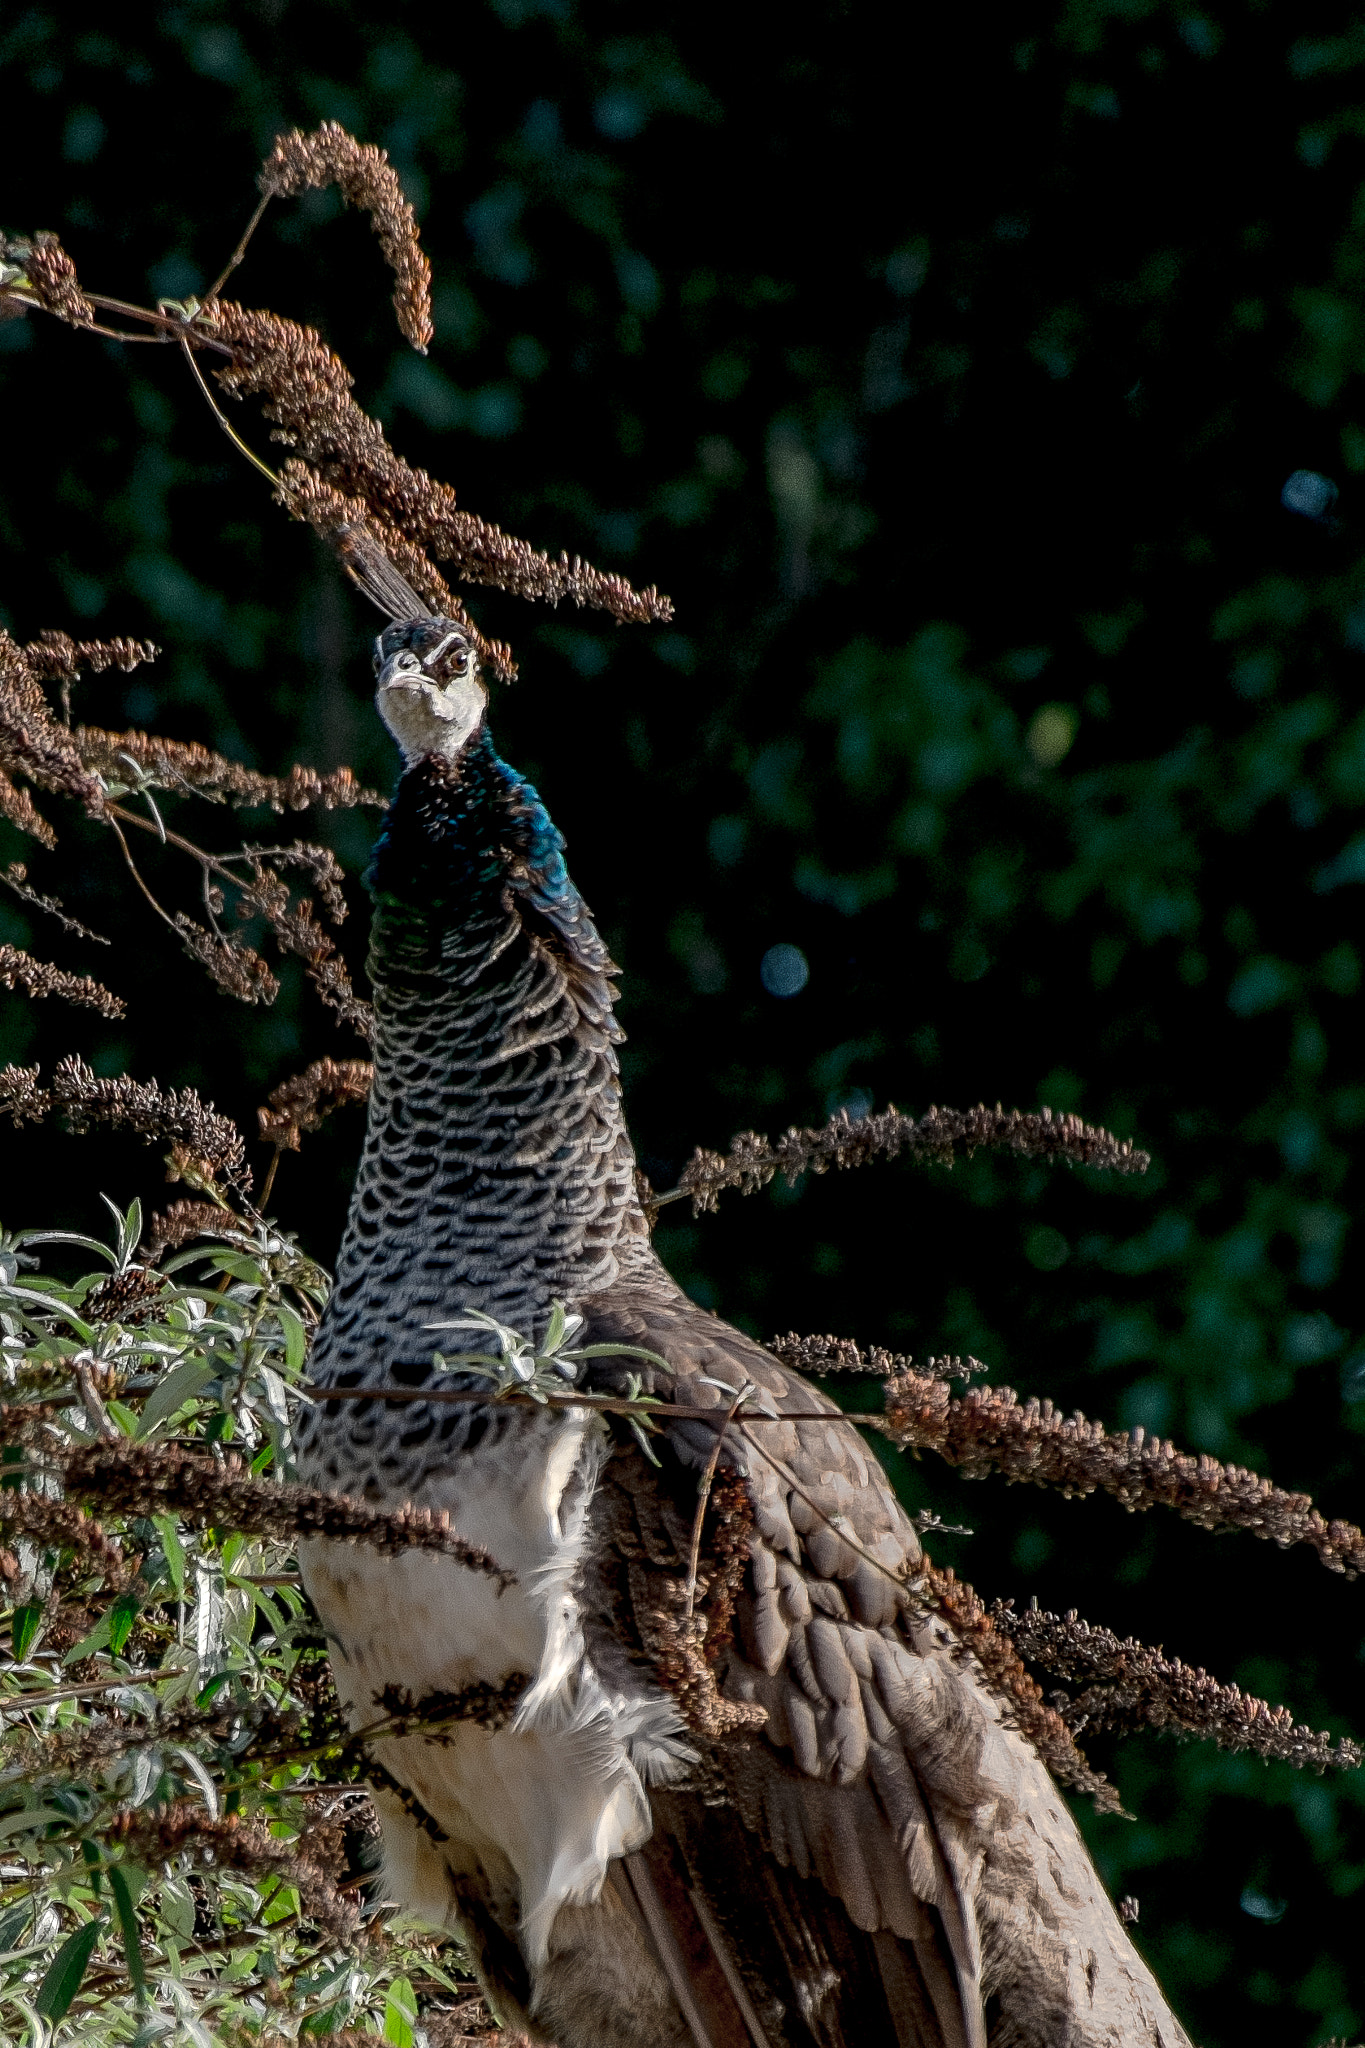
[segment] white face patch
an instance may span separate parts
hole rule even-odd
[[[402,750],[407,767],[432,752],[452,761],[457,758],[481,722],[488,699],[474,669],[440,684],[427,675],[414,651],[402,648],[385,662],[379,674],[376,701],[380,716]]]

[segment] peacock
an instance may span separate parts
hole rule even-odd
[[[619,1083],[612,961],[566,868],[563,842],[535,788],[497,755],[472,635],[388,580],[375,660],[378,709],[405,763],[370,869],[376,1069],[364,1147],[296,1450],[301,1479],[377,1504],[433,1508],[498,1562],[502,1579],[426,1550],[395,1557],[314,1541],[299,1556],[352,1725],[396,1730],[371,1745],[385,1899],[463,1941],[502,2024],[565,2048],[964,2048],[1185,2042],[1103,1889],[1050,1774],[919,1590],[920,1542],[873,1454],[828,1397],[679,1289],[653,1250]]]

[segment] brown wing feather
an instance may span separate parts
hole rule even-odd
[[[655,1794],[658,1823],[718,1928],[775,2048],[789,2042],[832,2048],[984,2048],[989,2000],[992,2041],[1092,2048],[1187,2042],[1104,1894],[1068,1810],[1045,1768],[934,1617],[914,1608],[898,1588],[921,1564],[919,1540],[870,1449],[828,1398],[723,1322],[692,1304],[658,1269],[585,1301],[585,1342],[641,1345],[669,1361],[652,1392],[724,1415],[732,1397],[701,1382],[755,1383],[779,1412],[819,1417],[752,1425],[741,1444],[752,1516],[748,1569],[734,1612],[735,1641],[715,1664],[715,1681],[736,1727],[709,1715],[703,1788]],[[676,1574],[685,1561],[695,1491],[690,1475],[715,1444],[711,1424],[678,1418],[665,1431],[678,1462],[652,1475],[640,1457],[613,1460],[604,1492],[604,1544],[630,1565],[636,1638],[658,1663],[660,1638],[641,1590],[652,1564]],[[597,1597],[617,1607],[608,1627],[618,1643],[632,1621],[605,1583]],[[597,1380],[608,1385],[616,1369],[605,1361]]]

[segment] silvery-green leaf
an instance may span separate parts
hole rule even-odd
[[[189,1659],[186,1668],[177,1672],[160,1688],[158,1697],[163,1710],[185,1698],[197,1695],[203,1685],[198,1657],[182,1649],[176,1653]]]
[[[566,1333],[567,1321],[565,1309],[562,1301],[553,1302],[542,1349],[545,1354],[553,1354],[564,1340]]]
[[[185,1587],[185,1551],[179,1535],[178,1526],[173,1516],[163,1514],[152,1517],[153,1525],[157,1531],[177,1598],[183,1598]]]
[[[666,1359],[656,1352],[643,1347],[616,1343],[604,1342],[575,1347],[570,1355],[579,1359],[614,1356],[640,1358],[665,1370],[671,1370]]]
[[[133,1759],[129,1803],[134,1807],[140,1807],[151,1801],[164,1771],[164,1762],[159,1747],[153,1746],[137,1751]]]
[[[192,1357],[186,1359],[166,1374],[144,1404],[139,1421],[137,1435],[144,1439],[163,1421],[174,1415],[214,1377],[216,1368],[211,1361]]]
[[[80,1233],[51,1230],[20,1233],[25,1244],[44,1243],[55,1243],[76,1245],[94,1253],[113,1264],[114,1255],[109,1247],[93,1237]]]
[[[185,1879],[176,1874],[162,1880],[160,1887],[160,1914],[174,1933],[186,1941],[193,1939],[196,1913],[195,1899]]]
[[[153,2014],[141,2023],[129,2041],[128,2048],[151,2048],[151,2044],[174,2032],[177,2020],[167,2014]]]
[[[202,1558],[196,1560],[195,1650],[201,1670],[207,1672],[216,1668],[222,1648],[225,1623],[225,1586],[222,1572],[216,1563]]]
[[[64,1666],[82,1660],[108,1645],[113,1627],[114,1618],[112,1609],[106,1611],[89,1633],[64,1653],[62,1660]]]
[[[284,1338],[285,1363],[288,1371],[293,1374],[302,1372],[306,1360],[307,1346],[307,1336],[302,1319],[295,1311],[281,1302],[275,1310]]]
[[[180,1745],[173,1745],[170,1753],[178,1758],[199,1786],[204,1798],[204,1802],[211,1819],[217,1820],[219,1813],[219,1804],[216,1789],[211,1778],[200,1760],[188,1749]]]
[[[289,1408],[284,1381],[274,1369],[262,1364],[258,1369],[262,1386],[270,1412],[277,1423],[286,1428],[289,1421]]]
[[[19,1937],[30,1929],[32,1917],[32,1900],[25,1899],[0,1912],[0,1957],[12,1954],[19,1944]]]
[[[31,1829],[40,1829],[54,1823],[67,1824],[70,1817],[54,1805],[46,1805],[9,1814],[0,1819],[0,1838],[7,1838]]]
[[[102,1193],[100,1198],[113,1216],[117,1231],[117,1241],[114,1264],[116,1272],[121,1273],[126,1270],[142,1234],[142,1211],[140,1201],[135,1197],[125,1215],[109,1197]]]

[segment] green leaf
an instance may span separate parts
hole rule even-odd
[[[174,1934],[186,1941],[193,1939],[196,1916],[196,1900],[183,1876],[173,1875],[162,1880],[160,1888],[160,1916]]]
[[[131,1261],[142,1233],[142,1209],[140,1201],[134,1197],[125,1216],[108,1196],[102,1194],[101,1199],[115,1220],[118,1232],[118,1240],[116,1254],[116,1270],[121,1273]]]
[[[120,1655],[125,1647],[140,1609],[140,1603],[136,1595],[130,1593],[121,1595],[113,1602],[109,1611],[109,1646],[113,1655]]]
[[[557,1300],[552,1303],[551,1312],[543,1345],[544,1354],[553,1354],[559,1347],[563,1340],[567,1320],[564,1304]]]
[[[234,1278],[246,1281],[263,1290],[267,1284],[266,1277],[259,1262],[244,1255],[228,1252],[214,1252],[207,1263],[221,1272],[225,1272]]]
[[[396,2048],[412,2048],[414,2026],[417,2015],[416,2001],[411,1982],[406,1978],[397,1978],[389,1987],[385,2007],[383,2037]]]
[[[35,1907],[30,1899],[26,1899],[0,1913],[0,1958],[13,1953],[19,1945],[18,1938],[31,1923]]]
[[[262,1925],[273,1925],[298,1913],[300,1906],[299,1894],[294,1886],[281,1885],[260,1914]]]
[[[36,1808],[19,1810],[5,1815],[0,1821],[0,1839],[26,1830],[43,1828],[54,1823],[68,1825],[70,1817],[54,1806],[43,1806]]]
[[[292,1374],[301,1373],[305,1364],[307,1349],[307,1338],[303,1321],[294,1310],[282,1303],[277,1306],[276,1313],[283,1333],[286,1369]]]
[[[11,1624],[12,1657],[16,1663],[23,1663],[38,1633],[43,1618],[43,1604],[39,1602],[30,1602],[16,1609]]]
[[[103,1615],[89,1634],[65,1653],[62,1660],[64,1666],[81,1660],[109,1644],[113,1623],[113,1612],[112,1607]]]
[[[152,1517],[153,1523],[161,1542],[163,1551],[177,1598],[183,1598],[186,1579],[186,1554],[179,1536],[177,1524],[174,1517],[165,1514]]]
[[[216,1376],[217,1368],[212,1362],[199,1358],[189,1358],[174,1367],[155,1387],[143,1406],[137,1433],[143,1439],[161,1422],[173,1415],[199,1392],[204,1384]]]
[[[110,1249],[98,1240],[85,1234],[55,1230],[23,1231],[20,1236],[25,1245],[44,1243],[58,1243],[75,1245],[93,1252],[107,1260],[112,1260]]]
[[[105,1923],[104,1915],[87,1922],[69,1935],[56,1952],[42,1980],[34,2000],[36,2010],[53,2024],[63,2018],[73,2002]]]
[[[574,1347],[566,1356],[578,1359],[615,1356],[640,1358],[667,1371],[671,1371],[667,1360],[656,1352],[646,1348],[632,1345],[603,1342]]]
[[[146,1981],[137,1914],[137,1900],[146,1881],[146,1873],[135,1865],[118,1863],[109,1866],[107,1872],[128,1966],[129,1974],[139,2001],[146,1996]]]

